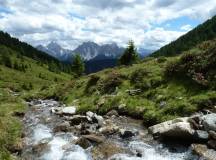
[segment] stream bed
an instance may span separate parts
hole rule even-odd
[[[192,154],[189,146],[178,144],[162,144],[154,140],[150,134],[149,136],[147,129],[143,126],[142,121],[123,116],[104,116],[104,122],[108,122],[122,130],[132,132],[133,136],[125,138],[120,136],[118,132],[111,134],[104,134],[102,142],[99,143],[93,142],[86,147],[82,148],[77,142],[85,133],[78,131],[80,129],[79,125],[76,125],[69,127],[70,129],[66,131],[56,130],[56,126],[65,122],[66,120],[64,116],[57,115],[52,113],[51,110],[54,107],[58,107],[65,106],[54,100],[37,100],[29,103],[29,109],[23,120],[25,136],[24,140],[25,146],[21,158],[25,160],[106,160],[104,159],[113,160],[183,160],[198,160],[199,158]],[[89,127],[94,128],[93,122]],[[96,128],[100,130],[97,125]]]

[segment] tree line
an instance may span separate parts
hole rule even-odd
[[[157,51],[152,54],[152,56],[156,57],[161,56],[171,56],[182,53],[184,51],[186,51],[192,48],[198,44],[204,41],[211,40],[215,38],[216,36],[216,16],[212,17],[214,18],[208,20],[204,23],[200,25],[186,34],[181,37],[175,41],[163,47]]]

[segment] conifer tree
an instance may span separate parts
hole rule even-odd
[[[85,65],[83,60],[79,54],[76,54],[73,60],[72,68],[74,73],[78,76],[80,76],[84,73],[85,69]]]
[[[135,46],[133,41],[130,41],[129,40],[128,45],[123,54],[120,58],[119,60],[119,64],[122,65],[130,65],[137,62],[139,59],[139,57]]]

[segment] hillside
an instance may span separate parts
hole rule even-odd
[[[71,72],[70,68],[72,67],[59,61],[55,58],[51,56],[44,52],[40,51],[28,44],[24,42],[21,42],[19,39],[11,37],[9,34],[4,32],[0,31],[0,44],[12,49],[17,52],[17,54],[28,57],[36,61],[38,61],[38,63],[42,63],[49,66],[50,70],[53,71],[57,72],[61,71],[66,72]]]
[[[214,16],[214,17],[208,20],[204,23],[198,26],[197,27],[181,37],[175,41],[163,47],[157,51],[152,54],[152,56],[156,57],[161,56],[173,56],[181,53],[184,51],[186,51],[203,42],[204,41],[211,40],[215,38],[216,36],[216,16]]]
[[[69,80],[71,76],[65,73],[61,72],[50,72],[48,64],[42,62],[28,57],[20,54],[20,53],[13,49],[1,44],[0,47],[0,158],[5,160],[11,158],[9,150],[14,152],[14,149],[18,149],[18,145],[20,144],[20,139],[22,132],[22,126],[20,121],[18,117],[14,116],[17,113],[21,113],[26,110],[26,103],[24,103],[24,99],[29,98],[35,94],[39,93],[43,90],[45,90],[52,85],[53,88],[59,83],[63,83]],[[47,62],[46,55],[45,57]]]
[[[147,125],[151,125],[170,119],[181,116],[188,116],[195,112],[207,109],[213,110],[213,107],[216,103],[215,78],[216,73],[215,72],[215,53],[216,40],[211,40],[200,44],[179,56],[169,58],[161,57],[157,59],[149,57],[144,59],[141,63],[126,67],[126,66],[117,67],[113,69],[109,69],[87,76],[81,78],[59,86],[59,90],[53,92],[53,95],[68,104],[79,106],[79,110],[82,114],[86,111],[91,110],[100,114],[104,114],[113,109],[116,109],[119,113],[129,115],[133,117],[144,119],[144,123]]]

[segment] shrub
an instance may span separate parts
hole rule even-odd
[[[104,79],[100,80],[100,82],[98,86],[98,90],[99,90],[101,94],[109,94],[113,93],[116,89],[116,87],[120,86],[122,84],[123,80],[123,76],[120,74],[116,72],[112,72],[108,74]]]
[[[100,77],[94,74],[95,75],[91,75],[87,83],[85,90],[85,92],[90,93],[92,93],[95,89],[95,85],[96,87],[98,80],[99,82]]]
[[[147,89],[151,87],[151,81],[147,79],[147,77],[149,74],[149,72],[145,69],[138,69],[136,70],[131,74],[130,81],[135,87],[136,88],[143,89],[141,90]]]
[[[157,58],[157,62],[160,63],[164,63],[167,59],[163,56],[161,56]]]

